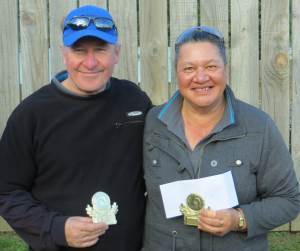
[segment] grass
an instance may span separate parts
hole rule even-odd
[[[0,236],[0,250],[3,251],[27,251],[28,249],[27,245],[15,234],[13,233],[1,233]]]
[[[270,251],[299,251],[300,249],[300,232],[296,233],[282,232],[273,232],[269,234]],[[3,251],[27,251],[27,247],[26,245],[19,237],[12,233],[1,233],[0,236],[0,250]]]
[[[273,232],[269,234],[270,251],[300,251],[300,232],[295,233],[283,232]]]

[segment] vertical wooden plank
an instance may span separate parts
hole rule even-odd
[[[225,45],[227,49],[227,54],[229,70],[231,64],[229,54],[230,56],[229,39],[229,5],[228,0],[201,0],[200,3],[200,21],[201,25],[206,25],[210,26],[215,27],[223,34],[225,41]],[[228,76],[228,82],[230,79],[230,70]]]
[[[64,18],[68,13],[69,11],[77,6],[77,1],[75,0],[64,1],[58,0],[50,0],[49,3],[49,14],[50,46],[50,70],[51,68],[50,75],[52,76],[65,68],[63,64],[61,53],[61,46],[63,45],[62,38],[62,31],[61,26]]]
[[[274,119],[280,130],[286,143],[289,144],[289,98],[290,100],[289,92],[290,88],[289,83],[289,0],[261,0],[261,51],[261,70],[262,92],[262,109],[268,113]],[[289,230],[289,224],[285,225],[275,230]]]
[[[271,115],[277,124],[287,144],[289,143],[289,0],[261,0],[262,4],[261,9],[262,13],[261,28],[261,62],[262,100],[262,107],[267,113]]]
[[[20,0],[20,22],[21,44],[20,43],[21,51],[21,70],[22,98],[27,96],[40,87],[48,82],[49,78],[48,69],[48,33],[47,29],[48,23],[47,2],[38,0]]]
[[[113,17],[115,21],[118,28],[119,36],[119,42],[121,45],[121,56],[119,64],[116,67],[114,74],[115,77],[121,78],[128,79],[136,83],[138,82],[138,66],[137,53],[138,49],[137,30],[137,4],[136,0],[128,0],[125,2],[121,2],[118,0],[109,0],[109,10]]]
[[[167,29],[168,31],[167,22],[167,0],[140,0],[139,10],[140,30],[140,39],[141,61],[141,86],[148,94],[151,98],[154,104],[159,104],[167,100],[168,96],[168,65],[168,36]]]
[[[220,30],[223,34],[226,42],[228,42],[228,36],[229,26],[228,28],[229,20],[229,7],[228,0],[201,0],[200,3],[200,21],[201,25],[206,25],[210,26],[215,27]]]
[[[105,9],[107,9],[107,1],[105,0],[80,0],[80,6],[87,5],[95,5],[99,7],[101,7]]]
[[[0,66],[0,75],[2,80],[0,82],[0,138],[2,134],[8,118],[10,114],[19,102],[20,98],[19,93],[19,82],[18,51],[19,47],[18,28],[18,7],[17,0],[2,0],[0,3],[0,9],[3,10],[0,16],[0,30],[1,34],[0,41],[0,53],[1,57]],[[0,231],[13,231],[7,224],[5,220],[0,216]]]
[[[259,107],[259,24],[258,1],[231,0],[231,5],[231,67],[230,65],[231,73],[231,86],[236,96],[241,99],[255,106]]]
[[[174,46],[176,38],[186,29],[193,26],[196,26],[198,21],[198,10],[197,12],[198,4],[198,0],[170,0],[169,4],[170,20],[170,34],[171,60],[170,64],[171,76],[171,82],[169,90],[169,95],[172,95],[176,91],[177,87],[175,72],[174,60],[175,54]]]
[[[19,79],[18,56],[18,41],[19,43],[18,34],[18,8],[16,0],[2,0],[0,3],[0,9],[4,10],[0,16],[0,32],[1,30],[0,45],[1,58],[0,65],[0,74],[1,78],[0,85],[0,136],[1,136],[7,120],[10,114],[15,107],[19,102],[20,99],[19,94]]]
[[[294,0],[292,7],[292,24],[293,22],[292,31],[292,45],[293,51],[292,80],[293,78],[292,85],[293,102],[292,105],[292,133],[291,150],[294,162],[294,165],[299,182],[300,180],[300,140],[299,142],[300,136],[300,70],[299,72],[300,66],[300,36],[299,32],[300,28],[300,0]],[[291,231],[300,231],[300,214],[298,218],[291,223]]]

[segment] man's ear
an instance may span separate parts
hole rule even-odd
[[[120,57],[121,46],[118,42],[115,46],[115,64],[119,63]]]

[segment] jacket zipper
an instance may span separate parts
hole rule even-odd
[[[172,246],[172,251],[176,251],[176,240],[178,232],[175,230],[173,230],[172,233],[173,239],[172,237],[173,241]]]
[[[135,124],[142,123],[145,121],[140,120],[136,120],[134,121],[120,122],[115,122],[115,124],[114,124],[116,128],[121,128],[119,127],[129,125],[131,124]]]

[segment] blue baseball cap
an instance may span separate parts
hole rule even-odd
[[[111,44],[116,44],[118,39],[118,33],[116,28],[112,29],[98,29],[95,25],[93,21],[89,21],[87,28],[74,29],[69,25],[69,21],[77,17],[88,17],[92,19],[95,18],[103,18],[104,20],[108,20],[114,23],[113,19],[109,12],[104,9],[91,5],[87,5],[71,10],[67,16],[64,20],[63,37],[63,44],[68,47],[71,47],[75,42],[84,37],[88,37],[89,36],[97,38]]]

